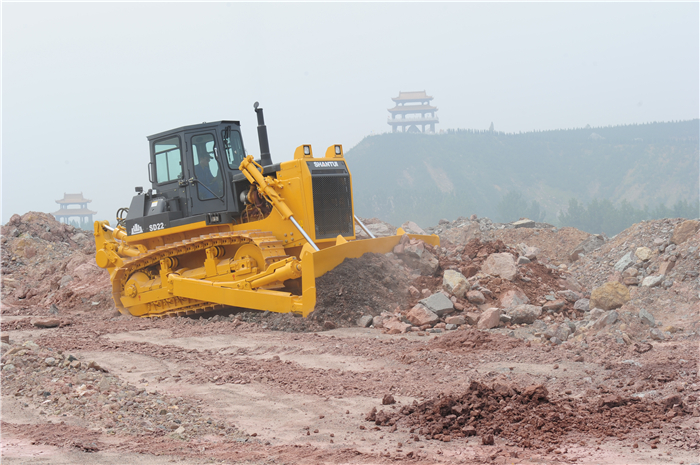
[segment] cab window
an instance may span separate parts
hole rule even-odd
[[[223,187],[222,174],[215,156],[215,142],[213,133],[193,136],[191,140],[192,146],[192,153],[195,176],[198,179],[197,186],[198,199],[202,200],[207,200],[223,196]]]
[[[234,170],[238,170],[244,157],[243,148],[241,137],[239,131],[232,130],[228,127],[222,131],[222,138],[226,157],[229,168]]]
[[[182,169],[180,143],[179,137],[174,137],[154,142],[154,148],[156,172],[156,182],[159,184],[179,180],[182,176]]]

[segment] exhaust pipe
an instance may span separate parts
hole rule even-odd
[[[262,167],[272,165],[272,162],[269,147],[269,143],[267,134],[267,130],[264,122],[263,109],[259,107],[259,102],[254,102],[254,108],[257,115],[258,124],[257,128],[260,148],[261,158],[261,163]]]

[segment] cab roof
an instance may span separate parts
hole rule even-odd
[[[165,131],[148,136],[147,139],[150,141],[164,137],[173,134],[190,131],[196,130],[207,129],[213,128],[221,125],[232,124],[240,127],[240,121],[228,120],[220,120],[222,121],[206,122],[200,124],[184,126],[178,128]]]

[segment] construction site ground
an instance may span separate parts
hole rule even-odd
[[[678,245],[670,241],[683,219],[640,223],[573,260],[571,252],[591,235],[568,228],[512,229],[474,218],[441,225],[442,248],[426,247],[420,263],[401,254],[371,255],[345,263],[319,281],[319,306],[310,318],[233,309],[187,318],[141,319],[115,313],[108,276],[94,265],[94,246],[90,234],[57,223],[49,215],[30,213],[14,217],[2,230],[2,462],[10,464],[327,463],[463,463],[690,464],[700,462],[698,359],[700,232],[696,229]],[[445,270],[459,271],[484,300],[453,297],[454,310],[430,325],[412,326],[410,312],[421,299],[442,292]],[[648,246],[653,256],[633,264],[639,269],[640,285],[626,285],[631,297],[614,312],[579,307],[598,286],[628,278],[614,268],[625,254]],[[483,317],[521,291],[532,305],[547,308],[533,323],[512,324],[505,312],[491,325]],[[482,272],[490,255],[537,256],[519,265],[513,281]],[[671,256],[675,265],[657,285],[641,286],[641,276],[655,277]],[[374,317],[372,326],[357,325],[362,316]],[[433,257],[435,267],[426,276],[426,256]],[[446,323],[449,316],[465,316],[464,323]]]

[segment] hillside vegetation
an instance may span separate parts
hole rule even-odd
[[[637,208],[664,206],[671,207],[681,201],[695,202],[698,197],[699,181],[699,119],[691,121],[545,131],[511,134],[490,131],[452,130],[442,134],[389,133],[367,137],[345,154],[352,170],[356,212],[363,217],[377,216],[397,225],[410,219],[421,225],[435,224],[440,218],[452,219],[473,214],[499,218],[499,204],[509,193],[518,192],[527,203],[535,201],[545,221],[555,222],[573,198],[585,204],[595,199],[605,199],[617,205],[624,200]]]

